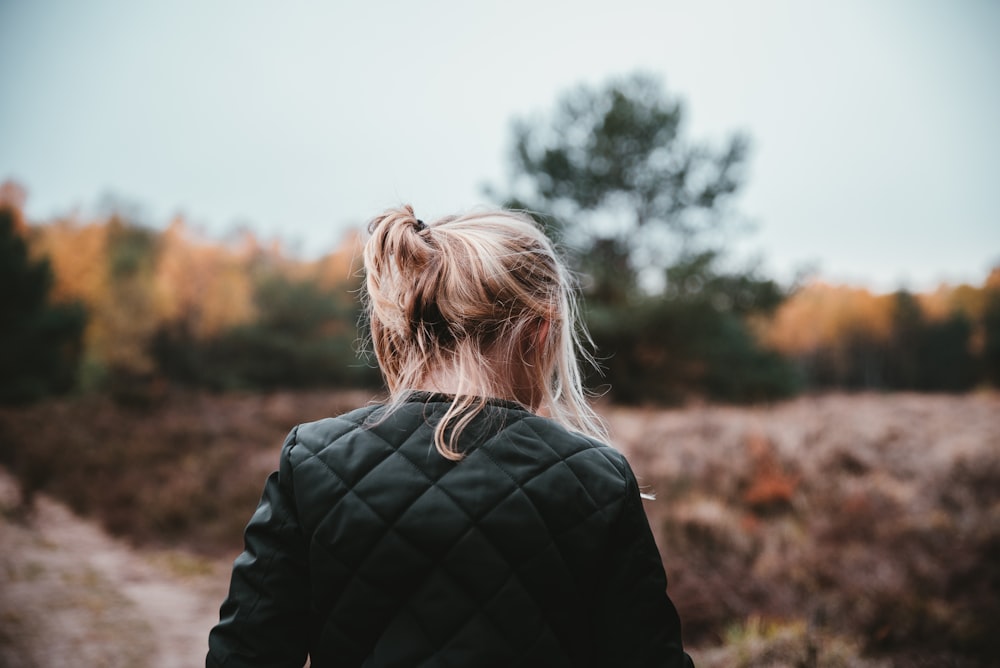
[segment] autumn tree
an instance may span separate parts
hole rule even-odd
[[[219,389],[270,389],[280,387],[378,385],[378,371],[358,357],[360,306],[357,296],[361,278],[353,265],[358,256],[358,236],[351,233],[337,250],[314,262],[300,262],[284,256],[278,248],[264,249],[253,243],[241,259],[239,271],[220,283],[232,259],[216,247],[211,265],[202,272],[204,285],[215,285],[214,290],[232,289],[238,283],[243,317],[229,321],[227,326],[199,334],[192,323],[205,322],[204,317],[167,320],[153,338],[153,352],[161,372],[173,382]],[[193,295],[187,313],[197,313],[198,300]]]
[[[1000,387],[1000,287],[996,287],[989,292],[984,314],[985,333],[982,356],[983,360],[983,370],[985,378],[995,387]]]
[[[246,239],[246,248],[231,248],[226,245],[205,241],[193,232],[182,217],[177,217],[158,235],[156,259],[153,280],[157,327],[182,331],[195,340],[207,340],[233,327],[249,323],[255,316],[253,301],[253,278],[250,266],[255,252],[255,238]]]
[[[795,361],[808,385],[817,388],[879,389],[933,391],[963,391],[988,378],[986,374],[988,315],[986,306],[989,289],[965,285],[954,288],[942,286],[932,294],[916,294],[903,290],[890,294],[876,295],[865,289],[814,283],[803,287],[781,305],[772,318],[761,324],[762,333],[771,345]]]

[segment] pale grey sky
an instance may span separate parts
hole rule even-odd
[[[667,89],[687,103],[689,138],[720,142],[737,129],[752,138],[749,181],[736,206],[758,224],[739,248],[762,254],[770,271],[785,279],[800,265],[815,264],[823,278],[889,290],[900,285],[923,290],[941,280],[979,282],[1000,258],[1000,3],[989,0],[907,0],[803,2],[545,1],[332,2],[60,0],[0,0],[0,180],[13,177],[29,189],[28,215],[36,220],[95,207],[108,192],[142,206],[148,223],[163,224],[179,211],[217,237],[241,222],[313,256],[333,247],[348,226],[359,224],[386,207],[407,201],[428,218],[484,203],[482,184],[505,182],[511,118],[545,112],[563,89],[640,69],[662,76]]]

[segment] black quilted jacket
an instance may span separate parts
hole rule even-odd
[[[371,426],[375,406],[295,428],[284,443],[279,470],[268,478],[262,499],[245,532],[245,551],[235,560],[229,596],[222,606],[220,623],[210,633],[207,666],[302,666],[309,655],[313,668],[332,666],[398,667],[585,666],[692,666],[681,647],[679,618],[665,592],[666,578],[641,503],[635,478],[621,453],[506,402],[492,402],[461,435],[466,457],[457,463],[442,458],[432,446],[432,428],[449,405],[445,396],[416,395],[388,418]]]

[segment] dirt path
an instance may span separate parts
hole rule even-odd
[[[17,486],[8,473],[0,469],[0,668],[36,668],[52,666],[177,668],[204,665],[208,631],[218,618],[218,607],[227,590],[229,563],[209,561],[181,552],[138,551],[109,536],[94,524],[74,515],[65,507],[42,495],[30,520],[16,520]]]

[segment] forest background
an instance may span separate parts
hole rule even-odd
[[[616,402],[674,404],[695,398],[741,402],[775,399],[821,389],[959,391],[1000,384],[1000,266],[979,285],[940,285],[934,292],[874,294],[867,289],[798,279],[785,286],[763,274],[759,264],[729,258],[741,221],[731,202],[745,182],[748,138],[737,134],[718,147],[683,136],[684,108],[653,76],[639,73],[565,91],[548,117],[516,120],[511,134],[511,182],[484,188],[494,202],[530,212],[561,245],[580,282],[583,314],[600,362],[589,383]],[[284,252],[279,241],[263,242],[245,228],[224,242],[202,238],[180,217],[154,227],[123,208],[91,220],[69,217],[29,224],[24,218],[25,188],[10,180],[0,187],[0,250],[5,282],[0,401],[25,401],[72,390],[106,392],[125,402],[151,402],[170,385],[218,390],[254,390],[317,386],[379,387],[380,379],[372,360],[364,358],[365,325],[361,317],[361,229],[349,230],[338,248],[309,262]]]
[[[583,310],[602,369],[589,377],[613,423],[621,411],[712,404],[762,404],[837,391],[961,393],[975,403],[973,414],[987,425],[955,451],[948,439],[926,442],[895,421],[880,426],[873,443],[831,444],[821,435],[828,423],[790,446],[774,434],[711,418],[700,422],[706,447],[678,466],[669,452],[623,443],[666,491],[651,514],[658,540],[683,550],[681,570],[704,578],[680,587],[679,604],[693,610],[689,634],[702,646],[722,644],[721,666],[744,654],[748,666],[775,651],[792,665],[851,665],[919,654],[975,665],[999,649],[986,621],[996,614],[998,530],[986,530],[999,509],[995,388],[1000,384],[1000,267],[976,285],[942,285],[932,292],[874,292],[801,279],[785,285],[727,256],[740,220],[729,204],[743,184],[748,141],[739,135],[716,147],[684,137],[683,106],[652,76],[637,74],[565,91],[548,117],[515,123],[510,150],[513,179],[487,189],[492,201],[531,211],[564,247],[581,283]],[[207,239],[182,218],[154,225],[123,207],[88,219],[25,220],[25,188],[11,181],[0,187],[0,400],[9,405],[0,419],[0,461],[18,476],[26,508],[40,491],[54,494],[139,544],[181,545],[208,556],[231,551],[260,482],[227,468],[251,437],[239,421],[262,396],[288,396],[312,412],[318,397],[362,389],[376,396],[382,387],[373,360],[361,355],[365,334],[359,298],[361,229],[348,232],[338,248],[314,260],[303,259],[245,229],[225,240]],[[831,565],[831,543],[875,550],[872,563],[886,565],[893,576],[861,588],[859,575]],[[917,475],[890,457],[894,447],[924,448],[903,458],[935,454]],[[925,482],[936,491],[935,501],[915,511],[908,502],[911,487]],[[201,423],[181,418],[206,406],[228,407]],[[843,420],[859,407],[833,404],[824,419]],[[863,483],[856,489],[822,482],[830,472]],[[862,519],[877,509],[897,525],[869,525]],[[779,584],[781,573],[808,564],[810,572]],[[916,403],[914,421],[945,409]],[[902,540],[911,546],[908,555],[890,549]],[[61,457],[67,438],[73,443],[73,458]],[[679,439],[663,424],[664,444]],[[828,447],[824,468],[813,458]],[[852,591],[866,602],[852,609]],[[56,429],[71,424],[75,437]]]

